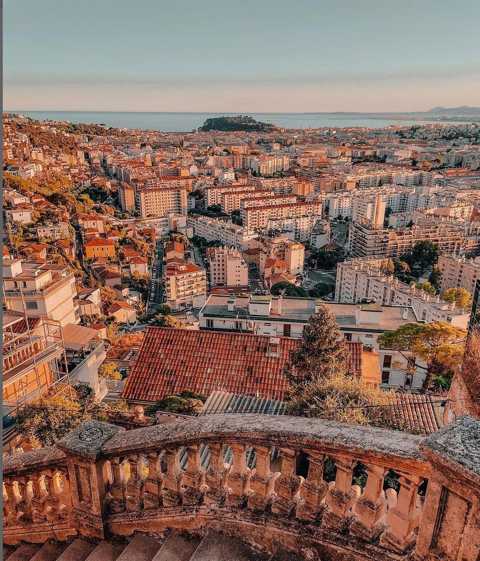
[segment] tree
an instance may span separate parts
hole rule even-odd
[[[289,363],[285,369],[285,373],[294,390],[299,389],[305,383],[316,379],[320,380],[334,374],[338,367],[346,368],[346,346],[342,336],[333,316],[325,306],[320,306],[318,312],[312,315],[304,329],[300,346],[292,352]]]
[[[443,322],[433,322],[428,324],[412,323],[406,324],[394,331],[384,333],[379,339],[380,346],[383,348],[412,353],[414,357],[420,358],[427,363],[425,380],[423,385],[424,389],[431,389],[439,385],[442,387],[445,383],[441,380],[450,380],[453,372],[462,361],[466,331]],[[425,368],[415,362],[415,368]]]
[[[104,362],[99,369],[99,375],[106,378],[113,380],[121,380],[122,376],[118,368],[114,362]]]
[[[154,405],[149,408],[149,413],[154,413],[158,411],[164,411],[183,414],[194,414],[198,413],[202,410],[205,397],[187,390],[178,394],[167,396],[161,400],[157,401]]]
[[[425,281],[420,283],[416,283],[415,287],[431,295],[435,295],[436,294],[436,290],[434,286],[429,282]]]
[[[443,292],[442,299],[447,302],[454,303],[459,307],[465,309],[470,307],[472,303],[472,297],[469,291],[463,288],[450,288]]]
[[[314,380],[304,385],[302,392],[297,392],[287,405],[289,414],[316,417],[352,424],[380,426],[394,428],[398,428],[391,414],[392,392],[387,392],[377,388],[368,387],[360,378],[347,375],[343,369],[338,367],[337,372],[325,378]]]
[[[309,295],[304,288],[300,287],[288,282],[284,281],[275,284],[272,286],[270,291],[272,295],[278,295],[282,294],[286,296],[297,297],[306,297]]]
[[[417,278],[423,273],[432,269],[437,264],[439,252],[437,245],[427,240],[423,240],[416,243],[409,252],[406,253],[402,258],[410,267],[412,271]]]

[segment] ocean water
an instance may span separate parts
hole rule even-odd
[[[189,132],[201,126],[207,118],[225,115],[234,115],[238,113],[134,112],[93,112],[53,111],[19,111],[14,111],[38,120],[55,120],[68,121],[74,123],[89,123],[102,124],[112,127],[163,131],[168,132]],[[336,128],[347,127],[360,127],[381,128],[393,125],[401,125],[418,124],[422,122],[428,122],[428,116],[420,114],[370,113],[247,113],[257,120],[274,124],[280,127],[295,129],[330,127]]]

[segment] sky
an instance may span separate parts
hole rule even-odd
[[[480,105],[480,0],[242,0],[4,0],[4,109],[9,110],[160,111],[224,112],[423,111],[435,106]]]

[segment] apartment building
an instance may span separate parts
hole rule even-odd
[[[70,230],[68,222],[59,222],[55,224],[53,223],[47,225],[37,226],[36,231],[37,239],[41,240],[54,241],[62,239],[66,239],[70,238]]]
[[[115,258],[116,254],[116,248],[115,243],[112,239],[98,238],[93,238],[86,241],[83,245],[86,259],[109,258]]]
[[[309,216],[301,216],[294,218],[271,218],[268,220],[267,231],[273,235],[284,235],[295,241],[302,242],[310,240],[313,231],[318,223],[322,222],[321,218],[315,215]]]
[[[379,343],[379,336],[385,332],[395,330],[407,323],[415,323],[417,319],[412,308],[400,306],[386,306],[358,304],[329,303],[309,298],[297,298],[268,296],[211,294],[199,314],[199,329],[218,331],[234,331],[274,337],[287,337],[298,339],[302,338],[303,330],[312,315],[317,312],[320,306],[325,306],[333,315],[346,341],[362,345],[378,354],[382,385],[386,387],[400,387],[408,389],[417,389],[422,386],[426,372],[421,367],[411,373],[409,369],[409,355],[390,349],[382,348]]]
[[[207,256],[209,268],[210,287],[248,287],[248,267],[241,254],[235,247],[223,247],[215,247],[207,249]]]
[[[165,266],[164,275],[164,279],[166,295],[166,304],[174,310],[179,310],[191,307],[201,307],[205,300],[207,290],[206,281],[206,273],[204,269],[192,263],[183,261],[172,261]]]
[[[303,216],[315,216],[322,217],[322,202],[295,202],[276,205],[267,205],[260,207],[242,208],[241,215],[243,225],[247,232],[263,231],[267,229],[270,220],[290,218],[297,218]]]
[[[465,247],[466,237],[464,226],[455,222],[444,222],[431,221],[415,224],[411,227],[398,230],[376,228],[369,224],[353,222],[349,225],[349,235],[348,248],[352,257],[376,257],[376,258],[401,256],[410,250],[417,242],[427,240],[437,245],[440,251],[444,253],[458,253]]]
[[[45,318],[59,322],[63,326],[69,323],[79,323],[79,316],[74,300],[77,294],[74,274],[64,267],[45,263],[25,262],[19,259],[4,259],[3,264],[4,301],[7,310],[23,313],[32,318]]]
[[[170,182],[166,183],[160,182],[152,185],[145,185],[141,187],[137,187],[135,194],[136,207],[142,218],[159,218],[166,217],[171,213],[175,214],[186,215],[188,206],[187,197],[187,188],[184,186],[177,186]]]
[[[236,190],[224,192],[221,196],[221,200],[220,205],[225,213],[230,213],[235,210],[239,210],[244,203],[251,203],[264,200],[266,198],[273,198],[275,196],[273,191],[255,191],[247,190],[239,191]]]
[[[335,295],[335,301],[341,303],[350,303],[373,302],[382,305],[390,305],[412,307],[419,321],[427,322],[440,321],[465,329],[469,322],[470,311],[458,308],[453,304],[442,301],[441,299],[400,281],[384,272],[387,263],[386,259],[365,259],[355,259],[339,263],[337,269]]]
[[[189,216],[187,220],[188,227],[192,229],[194,235],[201,237],[209,241],[219,241],[226,246],[232,246],[240,250],[245,249],[249,244],[253,240],[258,236],[254,233],[247,233],[245,228],[231,222],[204,216]]]
[[[270,238],[266,237],[261,240],[261,246],[263,250],[268,257],[279,259],[285,261],[288,273],[294,275],[303,274],[304,265],[305,247],[300,243],[291,240],[285,236],[276,236],[278,237]]]
[[[248,208],[260,207],[265,206],[272,206],[284,204],[289,204],[298,202],[297,195],[277,195],[272,193],[268,194],[262,196],[262,195],[255,197],[247,197],[240,201],[240,209],[242,210]]]
[[[133,212],[135,209],[135,189],[129,183],[122,182],[118,190],[120,204],[123,211],[128,212]]]
[[[207,206],[222,205],[223,199],[224,194],[230,194],[252,192],[259,190],[256,185],[236,184],[230,184],[232,185],[214,186],[210,186],[205,189],[205,201]]]
[[[252,172],[264,176],[271,176],[278,172],[287,171],[290,166],[290,160],[289,156],[285,155],[271,156],[264,155],[260,156],[252,156],[248,158],[248,165]]]
[[[441,292],[451,288],[464,288],[473,295],[476,283],[480,278],[480,257],[469,259],[464,257],[441,255],[438,260],[437,266],[441,273]]]

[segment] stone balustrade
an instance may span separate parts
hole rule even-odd
[[[52,448],[16,456],[6,462],[4,470],[5,542],[44,541],[50,537],[78,534],[102,539],[106,532],[123,536],[138,532],[162,532],[172,527],[196,532],[210,526],[239,536],[259,548],[271,552],[280,544],[287,549],[338,559],[391,559],[408,558],[477,561],[480,550],[480,422],[466,418],[427,438],[382,429],[347,425],[315,419],[248,415],[212,415],[127,431],[106,423],[88,422]],[[48,532],[48,523],[55,533]]]

